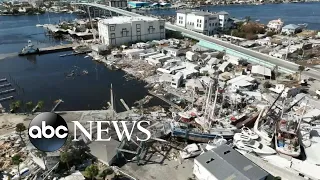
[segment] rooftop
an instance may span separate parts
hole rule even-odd
[[[120,16],[118,17],[114,17],[106,19],[103,19],[99,21],[103,23],[104,24],[119,24],[130,23],[134,21],[154,21],[158,20],[158,19],[150,17],[130,17]]]
[[[283,29],[297,29],[301,27],[299,26],[294,24],[290,24],[285,26],[284,25]]]
[[[227,145],[222,145],[197,157],[196,160],[198,162],[208,170],[212,174],[218,179],[262,179],[268,176],[270,174],[264,170],[242,155]]]

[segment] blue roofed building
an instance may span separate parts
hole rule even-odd
[[[149,2],[135,1],[129,1],[128,4],[128,6],[132,8],[136,8],[149,7],[150,3]]]
[[[298,33],[302,31],[302,27],[294,24],[290,24],[285,26],[282,28],[282,29],[281,33],[288,34],[286,35],[294,34]]]

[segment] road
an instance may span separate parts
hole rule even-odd
[[[277,58],[258,52],[232,44],[228,42],[223,41],[216,38],[212,37],[199,33],[174,25],[168,22],[166,24],[166,29],[169,29],[181,32],[206,41],[234,50],[240,53],[242,53],[264,61],[292,71],[298,71],[298,69],[299,65],[292,62],[286,61],[282,59]],[[142,15],[124,10],[99,4],[89,3],[75,3],[78,4],[87,5],[112,11],[123,15],[136,17],[138,16],[142,16]],[[320,72],[316,70],[312,69],[310,69],[310,70],[302,72],[302,74],[316,79],[320,81]]]
[[[298,71],[298,69],[299,65],[288,61],[270,56],[269,55],[254,51],[253,50],[244,48],[215,38],[198,33],[169,23],[166,23],[166,28],[173,29],[192,36],[202,39],[206,41],[211,42],[216,44],[236,51],[259,59],[287,69],[294,71]],[[312,77],[316,79],[320,80],[320,72],[313,69],[308,70],[310,71],[305,71],[301,74]]]

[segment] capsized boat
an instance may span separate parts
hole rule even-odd
[[[270,147],[262,144],[262,143],[259,142],[250,138],[250,137],[245,135],[241,133],[236,133],[234,136],[234,144],[238,149],[250,152],[254,152],[258,154],[268,155],[275,154],[276,154],[276,151]]]
[[[184,123],[178,122],[171,122],[172,136],[186,139],[198,142],[203,142],[207,143],[211,140],[215,139],[215,137],[219,135],[223,137],[225,139],[231,139],[233,138],[235,129],[219,127],[210,128],[208,131],[204,131],[199,128],[196,127],[191,124]]]

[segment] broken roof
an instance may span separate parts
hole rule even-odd
[[[271,174],[264,170],[260,167],[227,145],[222,145],[197,157],[195,160],[199,163],[217,179],[235,179],[239,180],[252,179],[264,179]]]
[[[252,65],[251,73],[254,74],[259,74],[265,76],[271,76],[271,69],[268,68],[263,66],[258,65],[254,65],[253,67]]]

